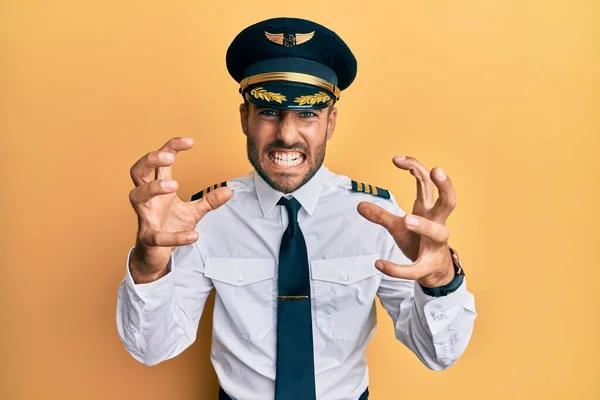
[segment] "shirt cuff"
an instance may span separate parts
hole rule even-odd
[[[466,285],[466,278],[463,276],[463,281],[457,290],[445,296],[439,297],[435,297],[425,294],[417,281],[414,282],[414,290],[415,302],[419,310],[422,310],[432,335],[435,335],[445,329],[459,314],[463,307],[474,310],[474,305],[469,306],[472,297],[467,290]]]
[[[167,274],[153,282],[136,284],[133,279],[129,266],[131,257],[135,246],[133,246],[129,251],[126,264],[126,272],[125,281],[128,292],[132,301],[140,305],[160,305],[170,298],[174,289],[171,270],[174,262],[174,256],[172,252],[167,267]]]

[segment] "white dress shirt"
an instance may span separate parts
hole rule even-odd
[[[125,277],[118,290],[117,325],[119,334],[126,348],[134,358],[147,365],[154,365],[178,355],[194,342],[206,299],[213,287],[216,291],[213,319],[211,359],[222,387],[227,394],[238,400],[264,400],[273,398],[275,378],[278,256],[281,239],[289,221],[285,207],[276,205],[282,194],[271,188],[255,171],[246,176],[226,182],[233,193],[231,200],[221,207],[207,214],[196,226],[199,236],[198,242],[176,248],[169,263],[170,272],[158,281],[135,285],[128,268],[132,247],[127,258]],[[412,263],[399,249],[392,237],[383,227],[368,221],[358,214],[357,205],[362,201],[372,202],[398,215],[405,215],[393,197],[389,200],[368,194],[351,191],[351,179],[322,167],[311,180],[292,194],[303,205],[297,217],[307,244],[311,280],[313,336],[317,400],[356,400],[367,387],[369,380],[365,350],[376,328],[376,294],[394,323],[396,338],[410,349],[428,368],[440,370],[450,366],[463,352],[470,338],[476,314],[473,295],[466,290],[466,279],[458,290],[446,296],[437,298],[424,294],[417,282],[385,276],[373,266],[380,257],[403,265]]]

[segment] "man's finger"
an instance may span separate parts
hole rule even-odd
[[[197,220],[199,220],[207,213],[216,209],[224,204],[231,199],[232,195],[232,190],[224,186],[210,192],[205,195],[200,199],[188,202],[189,205],[196,211],[197,215]]]
[[[151,247],[158,246],[163,247],[184,246],[193,243],[198,240],[199,236],[195,230],[191,231],[169,232],[149,230],[141,234],[139,240],[145,245]]]
[[[368,220],[372,222],[380,225],[387,229],[391,233],[397,226],[402,220],[402,216],[397,216],[381,207],[373,203],[367,202],[365,201],[358,204],[357,209],[358,213],[362,216]]]
[[[156,196],[174,192],[178,189],[178,183],[174,180],[154,180],[150,182],[140,185],[131,190],[129,196],[131,203],[134,207],[138,204],[146,203]]]
[[[408,229],[423,236],[427,237],[437,243],[442,244],[447,243],[449,236],[449,230],[445,225],[429,220],[429,219],[412,214],[408,214],[403,218]]]
[[[130,170],[130,175],[135,185],[136,186],[140,186],[153,180],[154,180],[154,170],[160,167],[164,167],[169,166],[174,163],[174,156],[170,153],[155,151],[153,151],[146,154],[135,163]]]
[[[450,178],[445,173],[441,168],[435,167],[431,173],[431,177],[438,189],[439,196],[435,204],[431,210],[430,216],[433,221],[444,224],[451,213],[455,209],[457,201],[455,191]]]
[[[139,186],[143,184],[159,178],[172,179],[171,166],[175,160],[175,156],[178,151],[187,150],[193,146],[193,139],[186,140],[185,138],[172,138],[157,151],[153,151],[148,153],[134,163],[130,170],[130,175],[135,185]]]
[[[375,266],[377,269],[386,275],[393,277],[398,278],[413,280],[417,280],[423,277],[424,273],[420,267],[416,266],[416,262],[412,264],[402,265],[396,264],[386,260],[381,259],[376,261]]]
[[[162,146],[159,150],[161,152],[167,152],[173,154],[175,157],[179,151],[184,151],[190,149],[194,144],[194,140],[191,138],[176,137],[172,138]],[[172,179],[172,166],[157,168],[155,175],[155,179]]]
[[[417,201],[424,205],[426,209],[433,207],[434,203],[434,186],[429,175],[429,170],[415,158],[409,157],[397,156],[393,158],[393,162],[398,168],[410,171],[411,174],[416,177],[417,185]]]

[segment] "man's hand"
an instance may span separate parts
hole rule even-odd
[[[204,215],[226,203],[232,196],[231,189],[224,187],[212,191],[200,200],[182,202],[177,195],[178,182],[173,179],[172,167],[179,152],[186,151],[193,147],[194,141],[190,138],[173,137],[157,151],[149,152],[138,160],[130,169],[130,175],[135,185],[129,194],[130,201],[138,217],[138,229],[135,248],[130,261],[130,269],[135,283],[147,283],[158,279],[167,273],[167,265],[172,253],[177,246],[190,245],[198,240],[198,232],[194,229]]]
[[[387,275],[394,277],[415,280],[425,287],[436,287],[443,286],[451,282],[455,275],[453,264],[448,244],[449,232],[445,224],[446,220],[456,206],[456,197],[451,181],[439,167],[434,168],[431,172],[417,160],[411,157],[396,156],[393,161],[398,168],[410,171],[417,181],[417,196],[413,206],[412,214],[397,216],[372,203],[362,201],[358,206],[358,212],[364,217],[370,221],[381,225],[388,230],[401,250],[413,263],[409,265],[398,265],[386,260],[378,260],[375,265],[378,269]],[[434,185],[438,187],[439,197],[434,203]]]

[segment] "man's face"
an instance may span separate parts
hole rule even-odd
[[[240,104],[240,114],[243,132],[247,137],[247,150],[249,160],[259,175],[274,189],[283,193],[291,193],[309,181],[322,165],[325,155],[326,143],[332,136],[335,129],[337,109],[305,110],[282,110],[260,107],[252,103]]]

